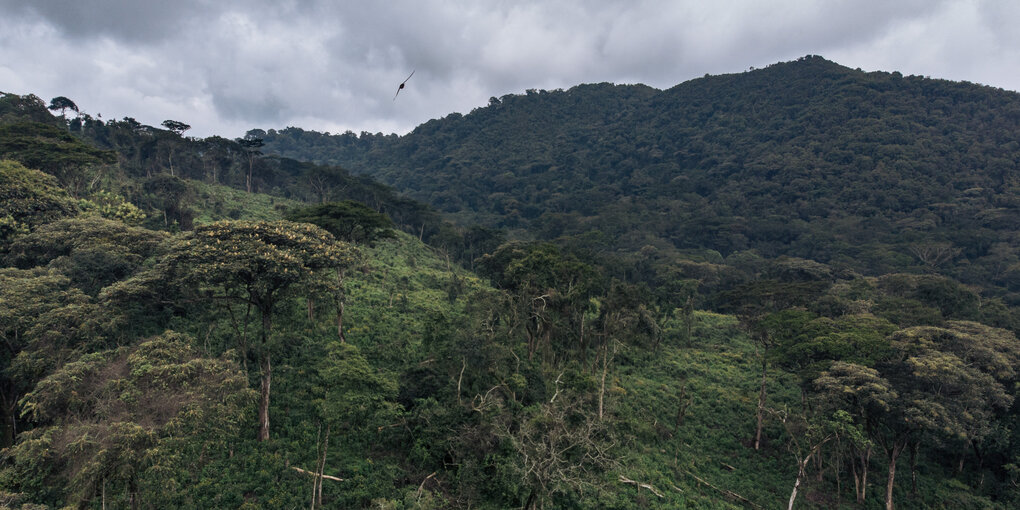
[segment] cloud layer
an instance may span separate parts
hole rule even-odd
[[[406,132],[427,120],[485,105],[488,98],[535,88],[564,88],[588,82],[642,83],[663,89],[702,75],[735,72],[816,53],[847,66],[972,81],[1020,91],[1020,33],[1013,29],[1020,21],[1020,4],[993,1],[863,0],[761,2],[757,0],[703,1],[440,1],[336,2],[325,0],[176,0],[172,2],[138,2],[134,0],[0,0],[0,90],[49,98],[62,94],[76,101],[83,111],[108,118],[130,116],[152,126],[171,118],[192,124],[191,135],[237,137],[249,129],[294,126],[325,131]],[[396,87],[413,69],[416,73],[395,102]]]

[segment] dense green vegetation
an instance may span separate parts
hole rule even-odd
[[[298,130],[254,131],[239,140],[186,138],[187,123],[167,119],[162,128],[92,118],[68,98],[0,95],[0,424],[0,508],[780,508],[1014,508],[1020,501],[1020,361],[1016,201],[1015,94],[970,85],[849,70],[814,57],[738,75],[706,77],[663,92],[641,86],[593,85],[493,99],[486,108],[429,122],[408,136],[325,135]],[[444,215],[346,167],[374,174],[442,210]]]
[[[332,164],[377,178],[466,222],[519,231],[516,236],[549,239],[598,231],[604,234],[598,246],[629,258],[728,257],[750,251],[766,259],[785,255],[813,260],[870,275],[925,271],[943,273],[1014,305],[1020,303],[1019,239],[1020,94],[981,86],[882,72],[868,73],[848,69],[816,56],[759,70],[693,80],[663,91],[637,85],[600,84],[493,98],[487,107],[425,123],[404,137],[349,133],[330,136],[294,128],[256,132],[266,140],[265,151]]]

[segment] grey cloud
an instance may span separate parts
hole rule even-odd
[[[535,88],[563,88],[589,82],[643,83],[663,89],[706,73],[733,72],[817,53],[852,67],[907,71],[985,82],[1016,89],[1020,78],[1006,62],[1016,61],[1018,37],[1012,28],[1020,18],[1019,9],[993,0],[815,1],[808,0],[707,2],[697,1],[541,1],[405,0],[381,2],[339,2],[324,0],[286,0],[137,2],[132,0],[30,1],[0,0],[0,78],[40,94],[66,95],[95,108],[157,124],[164,118],[179,118],[192,124],[195,136],[214,134],[233,136],[248,128],[299,125],[308,129],[405,132],[428,119],[485,105],[488,98]],[[413,68],[417,72],[397,101],[392,100],[396,87]],[[976,13],[971,18],[957,19],[953,9]]]
[[[220,2],[201,0],[180,0],[149,2],[133,0],[85,0],[77,1],[55,0],[0,0],[0,8],[9,15],[32,19],[41,19],[51,24],[69,37],[79,39],[103,36],[134,43],[147,43],[181,36],[182,29],[190,20],[202,18],[219,9]]]

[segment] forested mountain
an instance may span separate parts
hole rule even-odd
[[[0,95],[0,508],[417,508],[1015,508],[1020,501],[1020,340],[1018,231],[1017,94],[972,85],[849,70],[816,56],[755,71],[695,80],[669,90],[603,84],[493,98],[483,109],[426,123],[407,136],[254,130],[239,140],[186,138],[187,123],[167,119],[160,128],[89,116],[68,98]],[[365,174],[395,183],[407,196]]]
[[[693,80],[661,92],[644,86],[582,85],[563,91],[534,91],[492,99],[487,107],[430,121],[403,137],[351,133],[329,136],[293,128],[264,132],[267,151],[333,164],[375,177],[466,222],[477,222],[545,240],[599,230],[610,250],[631,254],[649,246],[660,259],[685,253],[716,260],[746,251],[768,258],[784,255],[810,259],[869,274],[903,271],[937,271],[987,289],[1014,304],[1020,302],[1020,237],[1020,94],[977,85],[883,72],[866,73],[811,56],[758,70]]]

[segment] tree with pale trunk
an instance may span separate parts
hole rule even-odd
[[[241,344],[244,355],[251,354],[258,358],[261,380],[261,397],[258,413],[259,423],[258,440],[263,441],[270,437],[269,410],[272,376],[272,356],[279,343],[285,340],[273,333],[273,320],[281,302],[290,297],[333,287],[337,281],[336,273],[343,271],[355,261],[355,249],[347,243],[339,242],[328,232],[311,224],[284,221],[270,222],[224,221],[201,226],[181,237],[155,269],[166,280],[198,300],[223,300],[240,304],[256,312],[260,320],[258,339],[253,345]]]

